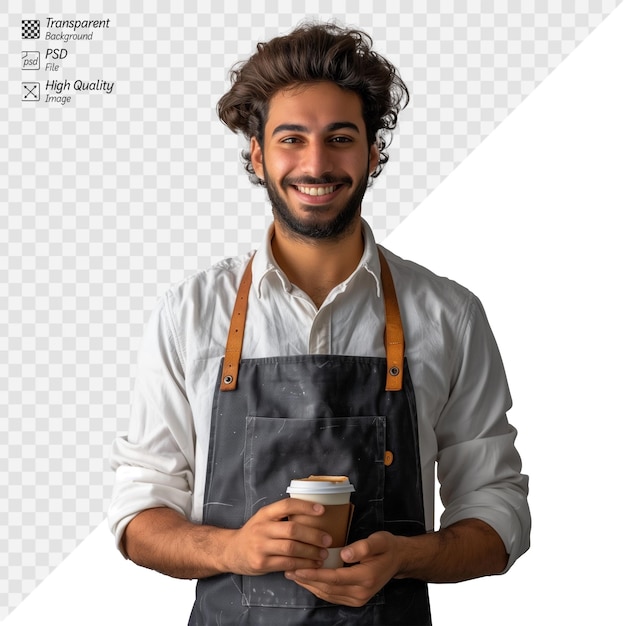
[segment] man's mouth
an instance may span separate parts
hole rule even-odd
[[[321,186],[315,187],[303,186],[297,185],[293,186],[301,193],[314,197],[327,195],[332,193],[337,190],[340,185]]]

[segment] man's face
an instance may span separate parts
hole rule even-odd
[[[331,82],[320,82],[279,92],[270,99],[263,148],[255,137],[251,141],[251,159],[257,176],[265,180],[275,218],[290,234],[311,239],[337,239],[353,225],[360,214],[361,202],[366,189],[369,175],[379,163],[377,147],[368,145],[360,98],[355,92],[344,90]]]

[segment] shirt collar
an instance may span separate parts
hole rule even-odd
[[[271,246],[271,242],[274,232],[273,222],[268,228],[262,244],[257,251],[253,260],[252,273],[252,280],[253,286],[259,298],[262,298],[262,284],[271,275],[276,275],[287,293],[291,291],[292,286],[286,275],[278,265],[273,256]],[[362,219],[362,231],[364,242],[364,250],[361,260],[353,273],[340,285],[345,289],[350,282],[361,272],[367,272],[373,277],[377,297],[381,297],[380,263],[377,246],[370,226]]]

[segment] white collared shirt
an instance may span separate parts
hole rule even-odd
[[[426,528],[434,529],[435,468],[441,485],[440,495],[445,509],[440,523],[444,527],[464,518],[478,518],[490,524],[500,535],[510,556],[508,567],[529,547],[530,515],[527,502],[528,478],[520,472],[522,464],[513,443],[517,432],[506,420],[511,401],[501,357],[479,300],[466,289],[384,249],[395,284],[405,335],[405,352],[416,397]],[[148,322],[140,355],[128,435],[118,437],[113,444],[112,465],[117,474],[108,522],[119,543],[128,522],[141,511],[160,506],[168,506],[200,524],[202,520],[212,404],[237,289],[250,255],[224,260],[167,291]],[[330,292],[319,310],[302,290],[290,283],[271,254],[272,226],[254,259],[242,358],[312,354],[334,354],[385,357],[383,338],[385,316],[377,249],[370,227],[363,221],[364,254],[354,273]]]

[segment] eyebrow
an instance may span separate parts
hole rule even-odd
[[[305,126],[297,124],[280,124],[273,130],[272,135],[273,136],[281,132],[296,132],[309,133],[310,129]],[[338,121],[330,124],[324,128],[324,132],[333,132],[342,129],[351,129],[358,133],[359,133],[359,129],[356,124],[348,121]]]

